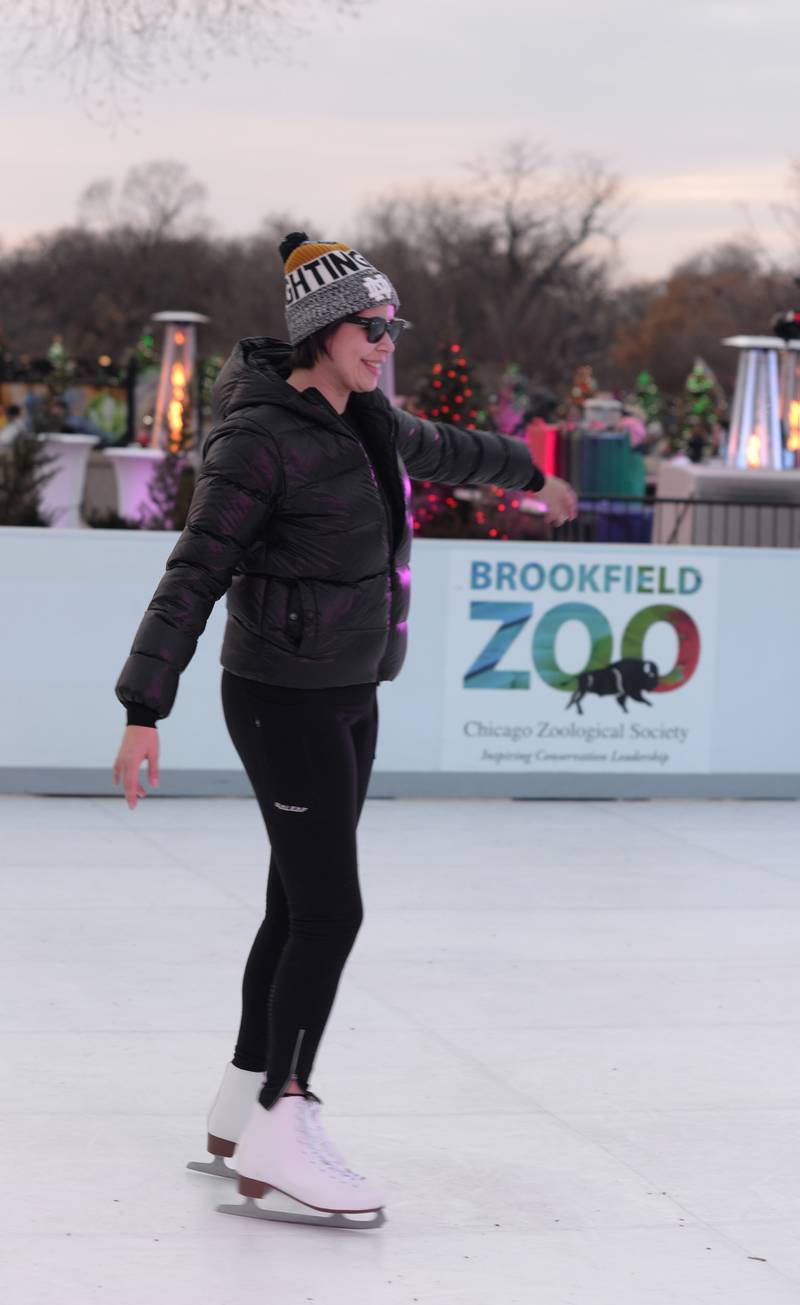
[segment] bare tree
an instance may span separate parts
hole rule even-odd
[[[106,178],[91,183],[81,195],[78,205],[78,220],[80,225],[102,230],[117,226],[130,228],[153,240],[168,236],[194,233],[209,226],[203,207],[207,193],[205,185],[192,177],[186,165],[176,160],[153,160],[129,169],[116,196],[114,182]]]
[[[411,393],[428,371],[445,337],[458,341],[477,364],[484,384],[493,389],[506,365],[515,361],[530,379],[563,393],[578,365],[592,363],[601,384],[627,389],[640,369],[652,370],[662,390],[678,394],[698,352],[728,385],[736,356],[719,343],[725,335],[766,330],[774,312],[795,300],[790,270],[775,266],[757,242],[734,240],[699,253],[659,282],[615,285],[614,232],[619,212],[619,184],[598,164],[551,166],[541,150],[501,152],[496,168],[473,174],[462,190],[383,199],[360,217],[349,237],[395,282],[402,299],[402,312],[415,323],[396,356],[400,392]],[[212,318],[202,335],[203,352],[226,353],[239,336],[286,336],[278,242],[292,228],[326,234],[316,219],[271,213],[252,234],[227,238],[196,221],[203,189],[179,163],[145,163],[118,184],[98,181],[83,196],[80,225],[32,238],[14,250],[0,251],[0,335],[13,353],[43,356],[56,331],[74,356],[95,360],[101,353],[123,359],[155,310],[178,303]]]
[[[300,215],[270,217],[254,235],[225,239],[206,224],[193,220],[191,206],[203,190],[181,165],[155,162],[135,170],[118,186],[109,180],[94,182],[82,196],[79,224],[35,237],[0,256],[0,333],[13,353],[43,357],[56,331],[61,334],[72,357],[90,361],[105,353],[118,361],[128,356],[154,311],[177,304],[207,314],[212,320],[202,331],[201,348],[206,353],[226,353],[240,336],[286,334],[278,242],[292,228],[319,229],[313,221],[302,222]]]
[[[650,295],[642,294],[625,320],[621,320],[611,354],[612,364],[629,378],[644,368],[652,372],[661,388],[673,394],[679,394],[696,356],[702,356],[730,393],[736,366],[736,352],[722,344],[724,338],[738,334],[764,334],[775,312],[791,300],[791,279],[784,270],[774,265],[757,243],[731,240],[703,251],[676,266],[664,283],[653,287]]]
[[[795,159],[790,163],[788,188],[789,194],[789,200],[773,206],[773,211],[778,221],[791,240],[795,258],[800,257],[800,159]]]
[[[499,347],[508,354],[514,334],[530,329],[544,295],[563,294],[573,271],[586,262],[587,252],[601,240],[612,241],[621,212],[619,180],[597,159],[581,156],[556,171],[542,144],[516,140],[508,143],[491,162],[478,161],[469,167],[477,184],[477,203],[492,234],[502,293],[486,300],[487,323]]]
[[[354,16],[369,0],[123,0],[0,0],[0,20],[3,30],[5,55],[2,61],[13,76],[28,72],[64,75],[71,90],[97,115],[118,117],[131,109],[154,78],[166,72],[185,81],[204,72],[216,55],[246,55],[258,61],[285,56],[322,10],[341,16]]]
[[[490,371],[498,372],[514,360],[531,376],[553,385],[565,380],[576,350],[580,361],[591,361],[604,339],[600,302],[608,301],[614,234],[621,210],[619,181],[594,159],[581,159],[555,167],[540,145],[512,140],[490,161],[469,166],[469,183],[457,191],[431,191],[420,196],[384,200],[367,211],[362,241],[397,281],[419,326],[402,351],[420,367],[431,358],[441,334],[457,332],[471,352],[486,359]]]
[[[89,184],[78,198],[77,215],[78,224],[84,228],[102,230],[114,225],[117,218],[115,206],[115,184],[111,178],[100,178]]]

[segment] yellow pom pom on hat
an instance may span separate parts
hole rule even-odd
[[[400,304],[399,298],[389,278],[378,270],[361,254],[350,246],[337,242],[312,241],[304,232],[289,233],[279,247],[284,264],[286,295],[286,317],[290,343],[295,345],[322,328],[350,315],[379,304],[392,303],[397,310]]]

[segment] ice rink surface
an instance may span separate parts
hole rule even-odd
[[[188,1159],[205,1159],[205,1115],[234,1041],[241,969],[262,910],[267,843],[254,801],[146,799],[131,813],[122,798],[90,799],[0,797],[0,963],[2,967],[0,1298],[9,1305],[250,1305],[496,1305],[799,1305],[800,1290],[800,803],[369,801],[361,823],[361,868],[366,920],[345,973],[312,1079],[329,1132],[352,1166],[386,1186],[388,1223],[376,1232],[346,1232],[233,1219],[215,1212],[217,1201],[236,1199],[231,1184],[185,1171]]]

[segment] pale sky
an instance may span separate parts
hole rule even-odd
[[[5,73],[0,90],[3,129],[0,133],[0,239],[6,245],[73,220],[80,191],[99,176],[121,179],[130,166],[155,158],[179,158],[208,187],[208,211],[220,232],[251,232],[269,212],[311,216],[323,237],[349,239],[348,225],[361,206],[378,196],[415,190],[429,184],[464,185],[463,163],[516,137],[543,143],[556,159],[579,153],[597,156],[622,177],[629,204],[620,242],[622,276],[658,275],[695,249],[751,229],[778,255],[788,247],[771,207],[788,198],[789,162],[800,157],[797,117],[800,6],[796,0],[605,0],[373,0],[357,21],[319,19],[289,63],[220,59],[209,65],[206,78],[177,83],[165,77],[148,91],[134,119],[113,130],[89,120],[58,75],[25,78],[19,91]]]

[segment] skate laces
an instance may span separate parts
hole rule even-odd
[[[321,1103],[318,1098],[306,1098],[307,1120],[312,1140],[316,1145],[317,1153],[326,1165],[332,1169],[338,1176],[349,1182],[363,1182],[363,1176],[351,1170],[337,1150],[325,1131],[321,1118]]]
[[[318,1165],[328,1169],[332,1167],[330,1161],[320,1147],[318,1138],[309,1118],[308,1109],[308,1102],[304,1102],[304,1108],[297,1110],[295,1117],[295,1128],[301,1147],[311,1160]]]

